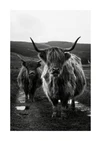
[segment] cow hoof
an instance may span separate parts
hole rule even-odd
[[[57,117],[56,116],[56,112],[53,112],[52,117],[53,118]]]
[[[61,118],[61,111],[57,111],[56,116],[56,117]]]
[[[61,118],[61,113],[56,113],[55,111],[52,115],[52,118]]]
[[[72,111],[75,111],[75,107],[73,105],[71,108]]]
[[[67,116],[66,112],[62,112],[61,114],[61,118],[66,118]]]

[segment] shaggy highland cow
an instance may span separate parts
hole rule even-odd
[[[86,83],[86,81],[80,58],[73,54],[68,51],[72,51],[75,47],[77,42],[80,37],[79,37],[72,46],[72,47],[65,49],[64,49],[57,47],[53,47],[43,50],[38,49],[31,37],[30,38],[34,47],[34,48],[38,53],[39,58],[41,59],[44,65],[44,68],[41,76],[42,80],[42,86],[45,93],[47,97],[51,103],[53,108],[53,112],[52,116],[56,116],[57,114],[58,104],[61,102],[62,107],[67,107],[68,106],[68,102],[71,98],[71,103],[72,109],[75,109],[75,103],[74,98],[79,95],[83,93]],[[61,111],[60,114],[61,116]],[[64,108],[60,108],[62,109]]]
[[[41,76],[40,69],[37,69],[41,66],[40,61],[36,62],[37,61],[25,61],[19,56],[22,62],[22,65],[19,72],[17,79],[18,85],[21,91],[22,89],[25,93],[26,103],[29,98],[33,103],[34,94],[37,88],[41,86],[42,82],[41,80]]]

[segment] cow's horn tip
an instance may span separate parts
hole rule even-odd
[[[32,40],[31,36],[30,39]]]

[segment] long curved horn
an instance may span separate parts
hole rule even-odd
[[[35,50],[38,52],[43,52],[37,48],[32,38],[30,37],[31,40]]]
[[[72,47],[69,48],[64,50],[64,52],[66,52],[70,51],[74,49],[77,43],[77,42],[81,37],[82,36],[78,37],[77,39],[72,46]]]

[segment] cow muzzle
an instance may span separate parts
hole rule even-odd
[[[53,68],[52,70],[52,74],[55,78],[56,77],[60,74],[60,72],[59,68]]]

